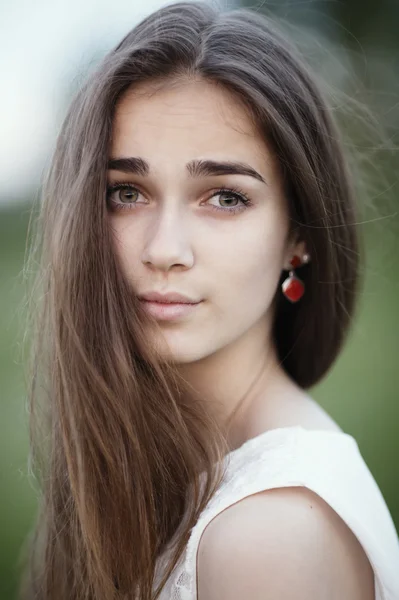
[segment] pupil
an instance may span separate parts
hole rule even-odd
[[[132,198],[132,196],[135,192],[133,190],[125,189],[121,189],[120,191],[119,189],[120,195],[120,199],[122,200],[126,200],[130,201]],[[120,194],[125,194],[125,196],[123,197],[124,196]]]
[[[231,193],[229,196],[229,193],[225,193],[221,195],[223,196],[223,195],[228,197],[226,198],[228,198],[238,201],[238,198],[234,196]]]

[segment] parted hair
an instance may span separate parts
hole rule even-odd
[[[106,204],[106,173],[116,103],[127,89],[146,81],[167,85],[194,78],[215,83],[240,100],[278,162],[289,208],[290,231],[305,241],[312,260],[299,271],[307,291],[299,303],[289,303],[278,286],[274,300],[273,340],[283,369],[304,389],[320,381],[332,366],[341,349],[353,319],[359,287],[360,244],[357,229],[356,189],[339,127],[315,73],[275,19],[248,9],[220,10],[210,4],[198,1],[169,4],[143,19],[100,62],[75,93],[59,133],[49,169],[44,178],[35,241],[30,256],[40,255],[32,298],[32,340],[29,394],[32,466],[40,482],[38,518],[28,540],[19,596],[25,600],[107,600],[156,598],[184,549],[191,529],[223,478],[222,460],[227,450],[226,439],[194,389],[183,380],[172,361],[162,360],[146,340],[143,313],[115,257]],[[155,562],[173,540],[173,552],[158,590],[153,590]],[[206,474],[203,488],[199,483],[199,473]],[[282,271],[280,284],[288,273]]]

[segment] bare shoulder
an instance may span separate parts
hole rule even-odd
[[[198,600],[231,600],[275,598],[282,600],[308,600],[312,598],[327,600],[374,600],[374,574],[364,550],[350,529],[333,509],[316,494],[304,487],[288,487],[268,490],[247,497],[218,514],[207,526],[200,540],[197,559],[197,572]]]

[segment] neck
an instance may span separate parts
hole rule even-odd
[[[233,449],[241,445],[247,438],[249,427],[249,423],[253,418],[254,407],[262,405],[262,410],[267,412],[268,405],[276,401],[275,395],[271,393],[277,382],[286,376],[278,361],[275,349],[268,336],[267,328],[260,327],[259,322],[256,331],[250,331],[239,339],[208,356],[192,363],[179,365],[179,369],[185,380],[189,382],[206,402],[208,408],[224,432],[229,445]]]

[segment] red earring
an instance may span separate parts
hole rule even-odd
[[[301,263],[301,259],[296,255],[294,255],[290,262],[293,268],[289,271],[289,275],[282,284],[282,291],[285,297],[292,303],[294,303],[300,300],[304,293],[305,287],[303,281],[296,276],[294,269],[301,265],[303,263],[307,263],[309,260],[309,254],[305,254]]]

